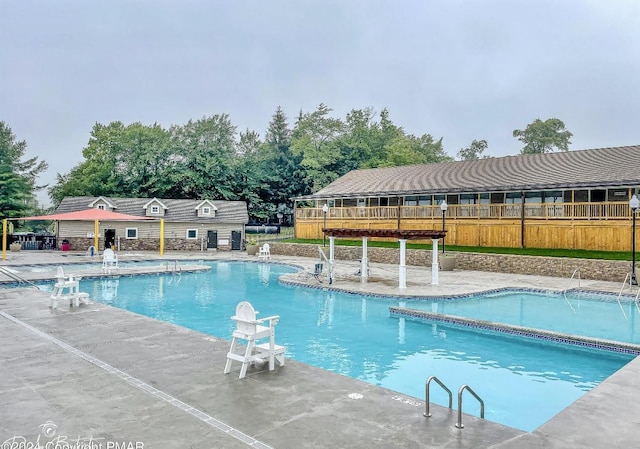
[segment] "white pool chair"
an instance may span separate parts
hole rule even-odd
[[[88,293],[79,292],[79,283],[81,277],[72,275],[66,276],[62,267],[60,265],[57,269],[56,283],[55,283],[51,294],[49,308],[57,308],[59,300],[68,300],[70,305],[78,307],[81,303],[90,304]]]
[[[259,253],[258,257],[263,260],[266,260],[271,258],[270,251],[270,247],[268,243],[266,243],[259,249]]]
[[[224,371],[225,375],[230,372],[233,361],[238,361],[242,364],[239,376],[240,380],[245,377],[249,364],[269,362],[269,371],[274,371],[276,360],[280,366],[284,366],[286,348],[275,344],[275,327],[279,321],[279,315],[257,319],[257,313],[249,302],[243,301],[237,305],[235,315],[231,317],[236,323],[236,329],[233,333],[233,337],[230,350],[227,355],[227,359]],[[238,340],[246,341],[246,347],[244,352],[238,350]],[[268,342],[259,344],[256,342],[268,338]]]
[[[109,248],[104,250],[103,255],[102,272],[110,275],[112,270],[118,271],[119,267],[118,266],[118,260],[117,256],[113,250]]]

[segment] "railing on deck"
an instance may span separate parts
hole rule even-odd
[[[628,219],[632,216],[628,202],[604,202],[602,203],[574,203],[524,204],[524,218],[555,219],[585,219],[590,220],[613,219]],[[326,214],[327,219],[397,219],[399,214],[401,219],[442,218],[442,212],[438,204],[428,206],[399,206],[353,207],[331,207]],[[487,204],[457,205],[449,204],[446,213],[446,218],[475,219],[520,219],[523,213],[522,204]],[[296,219],[324,219],[324,213],[322,208],[296,208]]]

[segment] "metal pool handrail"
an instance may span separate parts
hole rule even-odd
[[[430,376],[427,380],[425,386],[425,413],[422,415],[426,417],[431,417],[430,408],[430,402],[429,398],[430,398],[429,390],[430,382],[433,380],[443,388],[447,392],[449,397],[448,408],[452,410],[452,394],[451,390],[446,387],[436,376]]]
[[[465,384],[465,385],[461,386],[458,393],[458,420],[455,426],[461,429],[465,427],[462,423],[462,395],[465,389],[469,391],[480,403],[481,407],[480,412],[480,418],[484,419],[484,402],[469,386]]]
[[[575,276],[577,272],[578,274],[578,287],[580,287],[580,282],[581,278],[580,273],[580,269],[576,268],[573,272],[571,277],[568,283],[566,288],[563,291],[563,296],[565,300],[568,304],[574,313],[576,313],[575,309],[574,308],[568,299],[566,295],[567,290],[568,291],[569,287]]]
[[[630,273],[627,273],[622,285],[622,286],[619,292],[617,299],[618,304],[622,312],[625,319],[628,319],[626,314],[621,304],[620,299],[621,296],[624,289],[626,285],[627,279],[631,278],[630,277]]]
[[[37,288],[38,288],[38,286],[32,282],[23,278],[15,273],[12,272],[4,267],[0,267],[0,273],[1,273],[20,284],[24,283],[32,287]]]

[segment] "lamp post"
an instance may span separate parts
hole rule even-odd
[[[448,206],[445,200],[442,200],[441,205],[440,203],[440,208],[442,212],[442,229],[444,232],[445,228],[445,217]],[[443,235],[442,250],[443,255],[445,252],[445,238]]]
[[[632,263],[631,272],[630,285],[639,285],[636,278],[635,267],[636,240],[636,211],[640,205],[640,201],[635,193],[629,202],[630,207],[632,212]]]
[[[324,216],[323,224],[323,228],[326,229],[326,225],[327,213],[329,208],[327,203],[325,203],[322,208],[322,209]],[[323,232],[323,247],[327,246],[326,245],[326,234],[327,233]]]

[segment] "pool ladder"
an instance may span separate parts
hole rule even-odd
[[[475,391],[465,384],[458,389],[458,409],[457,420],[455,427],[460,429],[464,428],[462,421],[462,395],[465,390],[469,391],[480,403],[480,418],[484,419],[484,402]],[[422,415],[426,417],[431,417],[430,408],[430,385],[431,381],[435,381],[440,387],[448,393],[448,408],[452,409],[452,391],[444,385],[436,376],[431,376],[426,380],[425,389],[425,413]]]
[[[18,283],[19,285],[26,284],[31,287],[38,288],[39,288],[36,284],[23,278],[17,274],[9,270],[4,267],[0,267],[0,273],[6,276],[12,280]]]
[[[563,296],[565,300],[573,312],[576,313],[575,309],[567,297],[566,293],[568,291],[572,281],[573,281],[577,273],[578,287],[580,289],[581,273],[580,268],[576,268],[573,272],[571,277],[568,283],[566,288],[563,291]]]
[[[632,285],[632,273],[627,273],[620,290],[617,299],[618,304],[622,312],[625,319],[628,319],[627,315],[625,312],[620,300],[622,294],[624,290],[627,285],[628,280],[630,289]],[[639,304],[640,296],[640,287],[636,294],[634,302],[635,306],[640,314],[640,308]]]
[[[168,272],[170,271],[174,273],[181,273],[181,266],[178,260],[174,260],[173,263],[173,269],[170,268],[171,261],[167,261],[166,264],[166,271]]]

